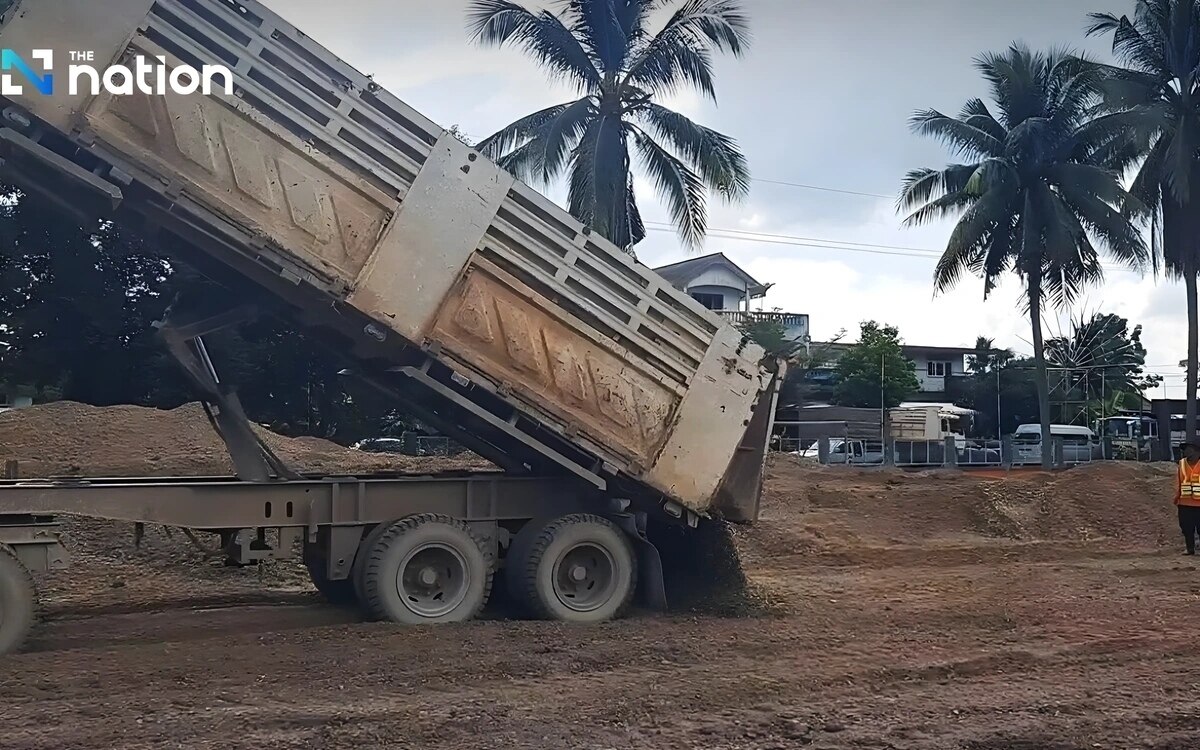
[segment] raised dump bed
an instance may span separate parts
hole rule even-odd
[[[617,496],[656,496],[704,514],[717,503],[731,516],[749,518],[756,512],[761,446],[739,466],[735,461],[758,403],[761,431],[774,388],[763,350],[701,305],[357,71],[256,1],[217,0],[18,0],[0,26],[0,44],[20,56],[32,75],[6,57],[6,128],[0,135],[7,170],[24,185],[76,207],[102,205],[156,233],[165,248],[231,282],[248,281],[289,302],[291,314],[326,332],[361,366],[357,373],[401,396],[438,425],[511,472],[568,471]],[[174,93],[169,83],[198,83],[179,68],[189,65],[213,87],[209,93]],[[124,65],[138,82],[105,76],[112,65]],[[49,68],[54,78],[52,94],[38,76]],[[739,475],[737,491],[721,487],[731,474]],[[203,67],[220,65],[232,72],[227,90],[226,76]],[[77,67],[81,57],[97,71],[95,76]]]

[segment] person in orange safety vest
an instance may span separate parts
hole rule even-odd
[[[1200,531],[1200,442],[1190,440],[1181,446],[1183,457],[1178,464],[1178,484],[1174,501],[1177,507],[1180,527],[1184,536],[1187,555],[1196,555],[1196,538]]]

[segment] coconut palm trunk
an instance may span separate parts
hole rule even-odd
[[[1031,275],[1028,279],[1028,293],[1036,375],[1036,381],[1041,439],[1041,466],[1046,469],[1052,468],[1053,464],[1048,369],[1045,353],[1041,314],[1042,297],[1041,280],[1039,275]]]

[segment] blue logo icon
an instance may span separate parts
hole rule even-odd
[[[0,68],[4,71],[14,70],[18,72],[43,95],[51,95],[54,89],[53,80],[53,75],[50,71],[53,67],[53,54],[51,50],[32,50],[32,57],[41,62],[45,72],[40,74],[34,71],[22,56],[10,49],[4,48],[0,54]],[[13,83],[11,75],[7,73],[3,74],[2,86],[4,95],[19,95],[23,93],[22,87]]]

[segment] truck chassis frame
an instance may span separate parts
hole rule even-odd
[[[381,606],[381,592],[364,590],[364,560],[385,557],[376,549],[392,530],[412,532],[413,521],[434,526],[445,536],[411,552],[458,546],[445,561],[481,554],[487,584],[478,603],[485,604],[491,577],[508,553],[521,555],[521,568],[537,572],[528,559],[532,541],[513,553],[517,540],[555,528],[555,520],[575,519],[592,533],[582,546],[601,547],[610,560],[627,546],[630,560],[597,579],[609,586],[624,571],[629,580],[611,590],[627,601],[639,585],[649,608],[666,609],[661,559],[646,535],[647,513],[630,511],[630,501],[614,498],[575,475],[524,476],[485,472],[349,477],[303,477],[290,470],[253,431],[232,388],[218,378],[201,336],[244,319],[244,310],[179,323],[170,311],[156,327],[161,338],[200,392],[211,423],[233,460],[236,477],[0,479],[0,654],[18,648],[27,635],[36,607],[28,573],[65,569],[69,560],[55,517],[71,515],[134,523],[139,532],[148,523],[218,534],[227,563],[239,566],[302,556],[318,590],[336,602],[355,601],[377,618],[422,622],[422,612],[443,612],[446,607],[411,611]],[[587,620],[594,611],[604,616],[608,608],[573,611],[569,607],[547,612]],[[404,598],[404,583],[396,584],[406,562],[389,579]],[[678,519],[695,526],[698,516],[686,511]],[[416,574],[433,576],[436,565],[422,565]],[[454,608],[429,620],[459,617]],[[464,562],[460,573],[467,578],[470,565]],[[522,579],[519,586],[530,587],[536,582]],[[585,570],[575,563],[572,572]]]

